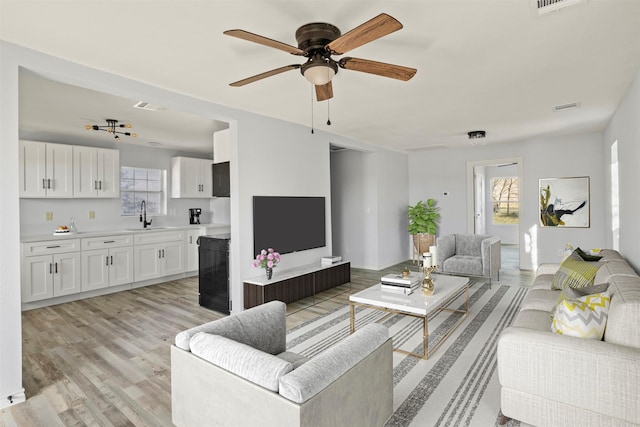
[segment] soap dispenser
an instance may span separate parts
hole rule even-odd
[[[68,228],[70,233],[74,233],[78,231],[77,230],[75,222],[75,218],[71,216]]]

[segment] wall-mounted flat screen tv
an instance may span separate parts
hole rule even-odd
[[[272,196],[253,196],[254,254],[263,249],[272,248],[282,254],[322,247],[326,246],[325,203],[325,197],[294,197]]]

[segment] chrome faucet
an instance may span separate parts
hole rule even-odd
[[[143,228],[145,228],[146,229],[148,225],[151,225],[152,221],[152,220],[147,221],[147,215],[146,204],[145,200],[142,200],[141,204],[140,215],[140,222],[143,222]]]

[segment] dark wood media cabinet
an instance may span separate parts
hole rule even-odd
[[[244,298],[244,309],[250,308],[274,300],[279,300],[288,304],[309,297],[314,296],[318,293],[350,282],[350,262],[339,262],[329,265],[323,265],[317,263],[300,266],[293,269],[279,271],[275,269],[271,280],[267,280],[266,276],[248,279],[243,282]]]

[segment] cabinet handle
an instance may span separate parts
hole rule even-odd
[[[99,182],[99,185],[98,189],[101,190],[102,190],[102,180],[97,181]]]
[[[56,261],[55,266],[55,272],[57,275],[58,271],[58,264]]]
[[[43,178],[42,182],[43,180],[42,188],[44,189],[48,188],[46,186],[46,179]]]
[[[161,258],[161,250],[158,250],[159,258]]]
[[[110,262],[112,266],[113,264],[113,256],[110,256]]]
[[[104,265],[108,266],[109,264],[109,258],[107,255],[106,260],[106,264]]]
[[[99,185],[97,184],[98,182],[96,179],[94,182],[94,190],[97,190],[98,188],[97,186]]]
[[[51,179],[47,179],[47,188],[49,189],[53,188],[51,186]]]
[[[162,249],[162,258],[166,257],[165,256],[165,252],[164,254],[165,250],[163,249]]]
[[[55,245],[51,246],[48,246],[46,247],[47,249],[60,248],[60,245]]]
[[[115,241],[113,240],[109,241],[105,241],[102,243],[106,244],[111,243],[115,243]]]
[[[50,265],[50,274],[53,274],[53,266],[51,262]]]

